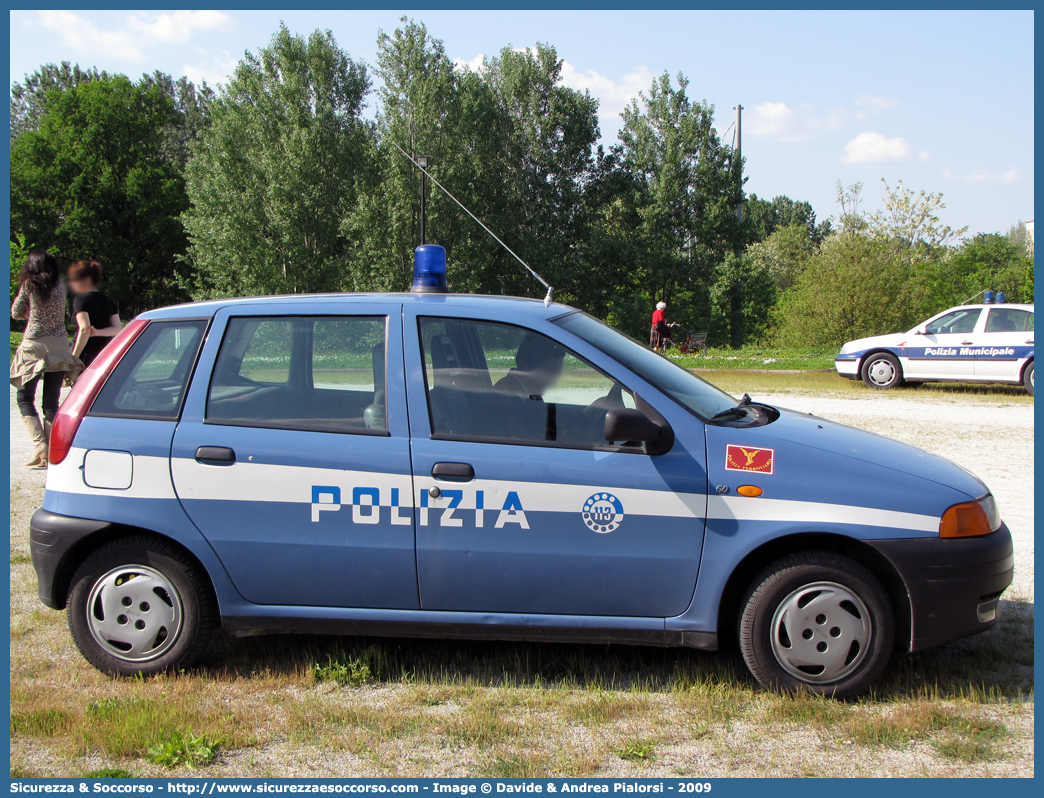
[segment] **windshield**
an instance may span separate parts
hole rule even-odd
[[[577,311],[557,318],[552,321],[585,341],[623,365],[670,397],[679,404],[703,420],[708,420],[720,412],[736,406],[736,400],[721,390],[664,357],[657,354],[635,340],[582,312]]]

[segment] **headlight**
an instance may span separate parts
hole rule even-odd
[[[1001,521],[996,502],[991,494],[978,501],[962,503],[950,507],[942,516],[939,533],[941,538],[959,538],[987,535],[1000,527]]]
[[[978,502],[978,503],[985,513],[989,521],[991,531],[996,531],[1002,523],[998,505],[992,494],[989,494]]]

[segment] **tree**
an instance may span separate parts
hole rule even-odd
[[[805,228],[810,241],[817,245],[830,233],[831,226],[830,219],[817,224],[816,215],[810,203],[795,201],[784,195],[778,196],[769,201],[758,198],[756,194],[751,194],[746,203],[745,222],[748,232],[748,240],[752,242],[762,242],[778,230],[784,227],[799,225]]]
[[[639,226],[635,232],[643,244],[639,259],[633,264],[646,293],[646,308],[657,298],[693,308],[694,317],[708,319],[708,291],[716,267],[742,243],[742,231],[735,211],[742,201],[742,164],[734,160],[732,151],[722,144],[713,125],[713,107],[705,102],[691,102],[687,95],[688,80],[679,74],[676,87],[667,73],[655,79],[648,93],[643,93],[624,110],[620,136],[623,167],[631,173],[637,188],[633,196]]]
[[[968,240],[958,249],[926,270],[923,279],[925,287],[925,309],[929,314],[972,299],[986,290],[1004,291],[1009,302],[1033,302],[1033,260],[1022,253],[1018,245],[1000,234],[980,234]]]
[[[106,263],[107,290],[126,316],[152,306],[184,298],[177,284],[185,271],[186,234],[177,218],[189,206],[180,170],[165,157],[163,149],[169,130],[179,124],[179,115],[172,102],[157,86],[131,82],[126,77],[100,75],[67,89],[47,91],[37,130],[27,130],[16,137],[11,147],[11,218],[12,240],[20,233],[30,245],[47,247],[66,260],[94,257]]]
[[[558,297],[579,302],[590,283],[580,255],[586,234],[582,192],[592,167],[591,148],[597,137],[596,100],[560,84],[562,64],[554,49],[541,45],[520,52],[507,47],[476,70],[453,66],[440,41],[431,37],[423,25],[403,20],[403,26],[379,38],[377,73],[381,80],[377,154],[379,178],[372,192],[360,202],[360,212],[385,224],[364,237],[370,261],[383,264],[382,273],[402,287],[408,286],[413,248],[419,242],[418,205],[419,183],[417,170],[391,145],[397,143],[413,155],[429,155],[429,172],[489,226],[516,252],[555,285]],[[450,277],[455,290],[542,295],[543,288],[482,229],[429,181],[426,228],[428,241],[444,246],[452,263],[461,264]]]
[[[186,76],[175,80],[171,76],[156,70],[150,75],[143,76],[141,83],[146,86],[156,85],[163,95],[170,98],[178,115],[177,124],[168,128],[164,150],[165,157],[183,171],[186,167],[190,152],[190,148],[210,122],[209,110],[216,93],[203,81],[197,88]]]
[[[917,192],[906,188],[901,180],[893,188],[882,178],[886,192],[883,210],[879,210],[869,217],[869,228],[873,234],[892,239],[898,244],[915,249],[931,249],[951,245],[967,232],[967,227],[955,230],[941,223],[938,212],[946,208],[941,193]]]
[[[842,232],[855,232],[867,229],[867,222],[865,214],[861,210],[863,185],[861,181],[846,186],[838,179],[835,185],[835,198],[840,210],[838,221],[838,229]]]
[[[851,232],[843,232],[829,237],[818,252],[811,257],[806,268],[797,278],[794,286],[783,294],[775,313],[777,341],[786,346],[837,346],[849,340],[908,329],[921,319],[922,301],[916,275],[888,240]]]
[[[791,287],[797,278],[804,270],[809,259],[817,249],[816,245],[809,236],[806,224],[799,223],[778,228],[762,242],[752,244],[744,251],[744,258],[751,261],[757,268],[766,271],[778,289],[785,290]]]
[[[26,75],[23,83],[16,82],[12,85],[10,102],[11,114],[10,137],[12,141],[24,132],[38,130],[41,118],[45,112],[48,94],[53,91],[64,91],[94,80],[108,77],[107,72],[100,72],[94,67],[84,70],[77,64],[63,62],[59,65],[46,64],[30,75]]]
[[[424,25],[402,19],[403,25],[391,34],[380,32],[376,72],[381,82],[376,144],[373,153],[373,183],[360,199],[358,210],[363,252],[362,265],[368,269],[368,284],[402,291],[410,285],[414,249],[420,242],[419,207],[420,173],[393,145],[402,146],[410,156],[429,156],[429,171],[479,216],[503,231],[503,181],[496,140],[499,124],[495,99],[478,75],[456,67],[446,54],[442,42],[431,37]],[[451,262],[462,265],[451,274],[453,290],[481,290],[491,283],[487,273],[495,265],[502,265],[502,250],[429,180],[426,224],[428,241],[445,247]]]
[[[352,284],[353,243],[358,236],[347,224],[355,207],[359,177],[371,148],[371,132],[360,116],[370,83],[364,66],[339,49],[331,32],[315,32],[306,40],[281,26],[268,47],[243,57],[222,96],[210,105],[211,124],[200,133],[187,168],[187,187],[192,206],[183,216],[192,240],[190,251],[197,271],[190,287],[195,298],[250,294],[295,293],[341,289]]]
[[[1026,224],[1020,218],[1015,225],[1010,227],[1006,234],[1006,238],[1017,247],[1022,255],[1026,257],[1033,258],[1034,241]]]
[[[715,270],[715,279],[710,288],[711,319],[708,340],[712,344],[726,344],[738,349],[748,341],[757,339],[764,334],[777,293],[776,285],[764,264],[745,256],[741,257],[729,252],[722,264]]]
[[[19,289],[19,276],[21,271],[27,260],[30,249],[26,244],[25,236],[19,233],[12,235],[10,243],[10,300],[12,304]]]

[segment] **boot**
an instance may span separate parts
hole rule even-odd
[[[22,416],[33,446],[33,454],[30,460],[26,464],[27,467],[34,468],[45,468],[47,464],[47,440],[44,428],[40,420],[36,415],[31,416]]]

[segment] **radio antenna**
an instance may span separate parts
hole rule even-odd
[[[486,232],[525,268],[547,291],[544,301],[544,306],[549,307],[552,301],[553,287],[545,280],[494,233],[474,214],[465,206],[445,187],[434,178],[425,168],[420,166],[406,151],[395,142],[389,142],[408,160],[419,170],[423,173]]]

